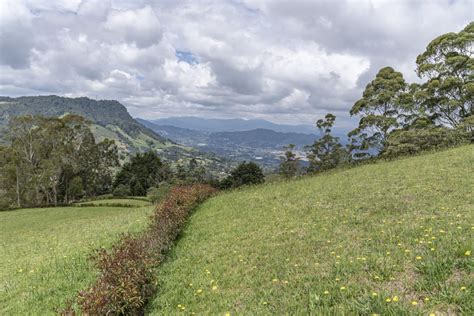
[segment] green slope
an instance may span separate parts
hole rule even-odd
[[[285,183],[270,184],[223,194],[209,200],[196,211],[177,246],[159,272],[159,292],[149,308],[150,314],[171,314],[179,312],[202,314],[353,314],[411,314],[474,314],[474,264],[469,252],[474,250],[474,176],[474,145],[391,162],[383,162]]]
[[[153,208],[142,201],[121,199],[119,203],[137,205],[133,207],[111,207],[107,206],[40,208],[0,212],[0,315],[54,315],[56,307],[64,307],[66,300],[76,297],[78,291],[88,288],[95,279],[97,272],[89,258],[93,250],[99,247],[110,247],[122,233],[139,231],[143,229]],[[116,200],[102,200],[95,202],[103,204],[118,202]]]

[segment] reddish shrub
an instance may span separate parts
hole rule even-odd
[[[155,282],[153,270],[161,261],[166,252],[170,248],[182,229],[189,215],[196,206],[215,193],[215,189],[207,185],[178,186],[171,190],[165,200],[156,207],[149,226],[143,233],[134,236],[130,235],[123,236],[117,244],[109,251],[101,249],[95,252],[92,258],[95,262],[100,272],[98,279],[90,289],[79,293],[77,301],[84,314],[142,314],[144,306],[155,291]],[[70,305],[60,312],[63,314],[75,314],[73,309]]]

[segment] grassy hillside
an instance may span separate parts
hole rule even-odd
[[[37,315],[54,314],[54,309],[63,304],[66,299],[74,297],[78,291],[88,287],[95,280],[95,269],[87,259],[92,250],[102,246],[108,247],[116,240],[119,234],[129,231],[137,231],[143,228],[151,211],[152,206],[141,206],[145,201],[129,200],[119,200],[123,203],[138,205],[132,208],[118,207],[73,207],[26,209],[4,212],[0,212],[0,315]],[[106,199],[97,202],[106,203]]]
[[[474,145],[442,152],[390,162],[384,162],[285,183],[270,184],[223,194],[207,201],[194,214],[180,241],[158,274],[160,290],[148,311],[152,314],[173,314],[179,312],[202,314],[335,314],[432,314],[449,313],[474,314],[474,265],[471,253],[474,242],[474,176]]]

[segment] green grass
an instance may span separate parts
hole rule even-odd
[[[152,205],[152,203],[148,201],[137,199],[116,198],[118,199],[107,199],[91,201],[82,202],[75,204],[79,206],[83,205],[92,206],[109,206],[107,205],[114,206],[121,205],[131,207],[139,207],[148,206]]]
[[[54,314],[54,309],[64,304],[67,299],[74,298],[78,291],[86,288],[95,280],[96,272],[88,258],[93,249],[100,247],[110,247],[120,233],[138,231],[143,228],[152,209],[150,206],[131,208],[103,207],[69,207],[26,209],[4,212],[0,212],[0,315],[37,315]],[[127,200],[127,202],[144,202],[133,200]]]
[[[180,312],[202,314],[371,314],[398,315],[454,313],[474,314],[474,262],[468,251],[473,251],[474,237],[474,145],[391,162],[378,163],[283,183],[274,183],[222,194],[205,202],[194,214],[177,245],[158,272],[159,292],[149,306],[148,313],[166,315]]]

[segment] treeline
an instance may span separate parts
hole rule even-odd
[[[324,119],[318,120],[316,124],[322,135],[315,143],[307,147],[309,166],[303,169],[298,158],[293,151],[294,146],[288,146],[280,166],[280,174],[286,177],[292,177],[302,173],[314,173],[334,168],[341,165],[356,163],[369,159],[388,158],[414,154],[426,150],[444,148],[464,143],[474,142],[474,115],[473,111],[474,95],[474,21],[458,33],[450,33],[442,35],[430,42],[425,51],[416,58],[416,74],[426,82],[408,84],[401,73],[390,67],[381,68],[376,76],[366,87],[361,98],[351,108],[350,115],[360,117],[358,126],[348,134],[349,145],[343,147],[339,138],[332,135],[331,131],[336,118],[333,114],[327,114]]]
[[[136,154],[120,167],[117,147],[113,141],[107,139],[97,143],[87,121],[83,117],[76,115],[66,115],[59,118],[54,118],[39,116],[21,116],[12,118],[9,123],[7,135],[9,146],[0,147],[0,209],[67,204],[82,199],[112,196],[118,197],[137,196],[147,196],[153,202],[161,200],[174,185],[207,184],[224,189],[233,188],[246,184],[261,183],[265,180],[261,169],[257,164],[244,162],[237,167],[225,179],[216,179],[204,165],[193,158],[186,162],[170,163],[162,161],[154,151]]]
[[[117,197],[134,196],[146,196],[153,202],[163,199],[171,188],[176,185],[207,184],[220,189],[229,189],[249,184],[258,184],[264,182],[264,175],[262,169],[256,164],[252,162],[243,162],[233,169],[228,176],[222,179],[217,179],[193,158],[187,163],[179,162],[173,166],[161,160],[156,153],[149,151],[143,154],[139,153],[132,157],[129,162],[125,163],[117,174],[114,180],[112,194]]]
[[[97,143],[86,121],[82,117],[75,115],[66,115],[60,118],[49,118],[38,116],[25,116],[12,118],[9,123],[7,135],[10,145],[6,147],[0,147],[0,207],[19,207],[64,204],[83,196],[95,196],[108,192],[112,185],[114,168],[119,166],[117,148],[112,141],[107,140]]]

